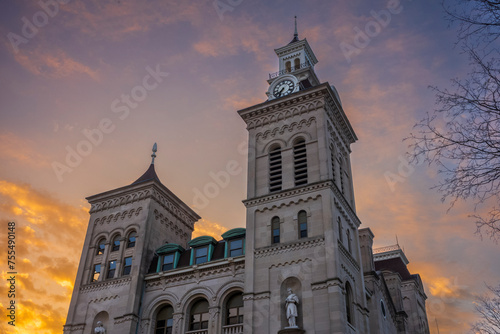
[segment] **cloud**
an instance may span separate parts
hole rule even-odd
[[[202,219],[196,223],[192,238],[194,239],[195,238],[201,236],[211,236],[215,238],[216,240],[220,240],[221,238],[221,234],[222,234],[228,230],[227,228],[215,222],[209,221],[205,219]]]
[[[39,333],[43,334],[60,333],[64,323],[82,247],[88,214],[88,209],[84,207],[76,207],[63,203],[50,194],[33,188],[29,185],[0,180],[0,220],[5,227],[8,220],[16,223],[16,284],[17,323],[15,328],[6,327],[6,322],[2,321],[0,327],[10,333]],[[8,288],[6,280],[8,276],[4,270],[1,275],[0,295],[6,296]],[[0,248],[6,249],[6,238],[0,238]]]
[[[48,51],[41,48],[37,48],[32,50],[22,50],[19,52],[14,54],[14,59],[22,66],[34,75],[52,78],[62,78],[71,76],[75,74],[82,74],[86,75],[95,81],[99,81],[99,75],[97,71],[72,58],[62,50],[52,50]]]
[[[46,167],[50,165],[48,159],[36,151],[36,143],[26,137],[20,137],[12,133],[2,133],[0,136],[0,155],[3,157],[4,161],[9,161],[14,160],[23,164],[29,164],[30,167],[38,169]]]

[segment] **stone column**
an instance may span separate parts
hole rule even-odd
[[[210,307],[209,310],[209,329],[208,333],[211,334],[217,334],[221,331],[218,331],[219,323],[219,321],[220,307],[216,306],[214,307]]]
[[[182,313],[174,313],[173,316],[173,334],[179,334],[183,333],[181,332],[183,327],[182,324],[182,322],[184,318],[184,314]]]

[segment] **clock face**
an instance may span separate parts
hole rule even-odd
[[[273,89],[273,94],[276,98],[284,96],[289,94],[293,92],[295,85],[291,80],[283,80],[275,86],[274,91]]]

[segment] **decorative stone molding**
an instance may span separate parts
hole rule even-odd
[[[116,325],[127,322],[132,322],[132,321],[136,322],[140,319],[134,314],[129,314],[121,317],[118,317],[114,319],[114,324]]]
[[[83,285],[80,289],[81,293],[85,293],[107,289],[108,289],[112,287],[114,288],[130,284],[131,280],[131,277],[127,277],[125,278],[108,280],[104,281],[91,283],[86,285]]]
[[[325,245],[323,236],[320,238],[287,244],[281,244],[274,246],[256,249],[254,253],[255,258],[260,258],[268,256],[273,256],[279,254],[291,252],[300,250],[319,246],[323,246]]]
[[[123,205],[135,202],[151,197],[151,189],[143,189],[141,190],[137,190],[130,193],[115,197],[114,198],[92,203],[91,204],[91,208],[89,212],[90,214],[101,211],[109,209]]]
[[[246,207],[250,207],[277,200],[281,199],[285,199],[290,197],[294,197],[298,195],[304,194],[315,191],[328,188],[332,182],[330,181],[320,181],[322,182],[311,183],[305,186],[293,188],[287,191],[283,191],[279,193],[267,195],[255,198],[244,200],[243,202]],[[289,202],[288,205],[298,203],[303,200]],[[281,207],[288,204],[280,204],[279,206],[273,206],[272,209]],[[317,195],[314,197],[310,197],[312,200],[321,195]],[[270,208],[266,208],[258,211],[262,211]]]
[[[201,217],[194,217],[191,215],[189,215],[177,205],[173,203],[158,191],[154,189],[152,197],[166,210],[176,217],[188,228],[192,231],[194,230],[194,223]]]
[[[283,262],[272,264],[269,268],[269,269],[283,267],[283,266],[294,265],[311,261],[312,260],[308,258],[304,258],[304,259],[295,260]]]
[[[140,329],[139,333],[142,334],[147,334],[148,328],[149,328],[150,320],[148,319],[142,319],[140,323]]]
[[[247,124],[247,129],[257,128],[263,125],[273,123],[316,110],[324,106],[324,99],[322,98],[323,94],[320,92],[314,92],[307,94],[284,101],[272,104],[260,109],[240,113],[240,115]]]
[[[95,219],[94,224],[95,225],[99,223],[102,225],[105,223],[110,223],[111,221],[115,222],[119,219],[124,220],[125,218],[126,217],[131,218],[134,213],[137,217],[143,209],[143,207],[137,207],[139,208],[134,208],[130,210],[126,210],[115,214],[114,215],[112,214],[108,216],[104,216],[100,218]]]
[[[311,290],[314,291],[326,289],[330,287],[335,286],[340,287],[341,290],[342,288],[342,283],[340,279],[339,278],[335,278],[324,282],[320,282],[311,284]]]
[[[113,295],[115,296],[109,296],[93,299],[90,300],[89,303],[98,303],[119,298],[121,298],[117,295]]]
[[[348,276],[350,277],[353,282],[355,282],[356,281],[354,276],[350,270],[343,264],[341,264],[341,268],[347,275]]]
[[[83,331],[85,328],[85,324],[77,324],[75,325],[65,325],[63,326],[63,330],[66,334],[66,332],[70,333],[74,331]]]
[[[270,295],[271,295],[269,291],[265,291],[267,292],[254,293],[250,294],[244,294],[243,297],[243,301],[258,300],[270,299]]]
[[[155,209],[154,211],[155,219],[155,220],[159,220],[161,224],[170,229],[171,232],[178,236],[180,235],[183,239],[187,239],[188,237],[188,233],[184,231],[183,227],[179,227],[177,223],[170,220],[162,214]],[[192,228],[189,225],[184,222],[182,222],[184,226],[185,226],[192,231],[194,227],[194,224]]]
[[[303,119],[298,122],[294,122],[290,124],[286,124],[281,127],[276,127],[271,130],[267,130],[263,132],[256,133],[256,141],[262,140],[266,140],[269,138],[273,138],[277,135],[284,135],[285,131],[292,132],[296,130],[300,130],[303,127],[310,127],[313,122],[317,122],[315,117],[312,117],[307,120]]]
[[[353,266],[356,271],[359,272],[360,268],[359,264],[357,262],[352,256],[346,248],[339,242],[338,244],[340,252],[348,262],[349,264]]]

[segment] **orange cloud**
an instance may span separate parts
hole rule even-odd
[[[83,207],[75,207],[61,202],[50,194],[34,189],[28,185],[0,180],[0,220],[5,227],[8,221],[16,222],[16,255],[15,268],[17,272],[16,279],[16,294],[17,316],[16,327],[10,327],[4,320],[0,324],[0,332],[4,330],[9,333],[39,333],[43,334],[60,333],[65,320],[82,246],[88,215],[88,209]],[[1,279],[0,290],[2,308],[10,301],[6,299],[8,288],[7,279],[9,275],[5,271],[0,274]],[[0,246],[3,250],[7,247],[6,243],[5,228],[1,232]]]
[[[201,236],[211,236],[215,238],[216,240],[220,240],[221,238],[221,234],[222,234],[228,230],[227,228],[215,222],[212,222],[205,219],[202,219],[195,224],[195,229],[193,233],[192,238],[195,238]]]

